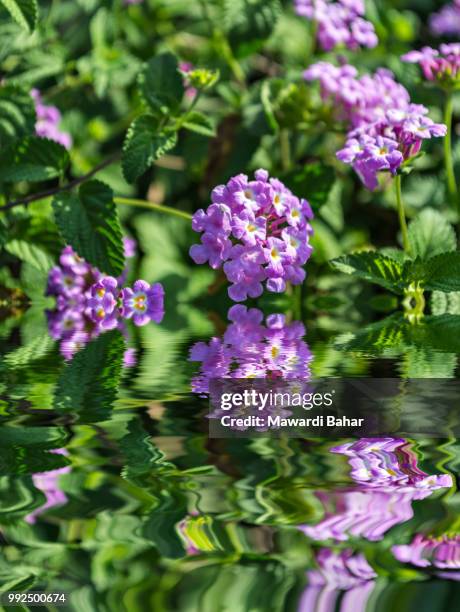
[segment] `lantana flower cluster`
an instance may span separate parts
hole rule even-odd
[[[460,580],[460,535],[443,535],[439,537],[428,536],[421,534],[417,534],[411,543],[406,545],[393,545],[392,551],[397,560],[404,563],[409,563],[418,567],[438,569],[442,571],[435,574],[442,579],[449,579]]]
[[[455,0],[451,3],[444,6],[437,12],[431,15],[429,22],[431,31],[438,36],[460,36],[460,0]]]
[[[364,75],[359,77],[356,68],[350,65],[336,66],[326,62],[319,62],[309,67],[304,73],[304,78],[308,81],[319,80],[323,102],[330,104],[335,113],[335,119],[346,123],[348,131],[345,147],[337,152],[337,157],[343,162],[352,166],[368,189],[373,190],[378,186],[378,172],[385,171],[395,175],[403,163],[419,153],[423,140],[446,135],[447,127],[443,124],[434,123],[427,115],[428,109],[422,105],[411,103],[409,94],[403,86],[395,81],[393,73],[385,69],[378,69],[374,75]]]
[[[36,89],[32,89],[30,93],[34,101],[37,119],[35,129],[37,136],[55,141],[63,146],[67,149],[70,149],[72,145],[72,139],[69,133],[61,131],[60,127],[61,118],[61,114],[57,107],[44,104],[40,92]]]
[[[317,39],[320,46],[324,51],[330,51],[341,44],[353,50],[363,47],[374,48],[379,42],[373,24],[363,18],[365,11],[365,5],[363,0],[294,0],[295,8],[297,14],[315,22],[317,27]]]
[[[61,351],[66,359],[70,359],[81,347],[104,331],[117,328],[124,332],[124,320],[131,319],[138,327],[153,321],[160,324],[164,314],[164,291],[160,283],[151,285],[143,280],[136,280],[132,287],[122,287],[126,274],[117,279],[103,274],[80,257],[71,247],[67,245],[61,253],[58,266],[52,268],[48,276],[47,295],[56,297],[56,309],[47,312],[50,335],[55,339],[61,341]],[[130,253],[132,246],[128,238],[125,242],[125,254]]]
[[[352,469],[350,475],[355,485],[334,491],[319,491],[315,494],[324,507],[325,515],[317,525],[304,525],[299,528],[313,540],[328,540],[345,541],[352,537],[362,537],[372,541],[381,540],[386,532],[395,525],[405,522],[413,517],[412,503],[430,496],[436,489],[452,487],[452,477],[446,474],[428,475],[417,467],[417,457],[410,447],[407,441],[401,438],[364,438],[354,442],[346,443],[331,449],[333,453],[345,454]]]
[[[309,365],[312,359],[312,353],[304,340],[305,328],[301,322],[296,321],[287,323],[284,315],[278,314],[269,315],[264,322],[264,314],[257,308],[248,309],[242,305],[235,305],[228,311],[228,318],[231,322],[222,337],[213,337],[209,343],[198,342],[192,347],[189,360],[201,363],[199,374],[192,381],[192,391],[199,393],[209,393],[209,381],[214,378],[233,378],[237,379],[257,378],[308,379],[310,375]]]
[[[422,70],[424,78],[429,81],[437,81],[441,86],[452,87],[460,86],[460,43],[452,43],[450,44],[441,44],[439,50],[426,46],[419,51],[411,51],[401,57],[402,60],[408,63],[419,64]]]
[[[294,284],[302,283],[306,275],[302,267],[310,257],[312,250],[309,240],[312,233],[310,222],[313,216],[312,210],[307,200],[298,198],[278,179],[270,178],[267,171],[262,169],[255,172],[255,180],[249,180],[244,173],[231,178],[227,184],[216,187],[212,193],[212,203],[205,211],[201,209],[194,214],[192,224],[194,231],[202,233],[201,244],[192,246],[189,254],[197,264],[208,263],[214,269],[222,267],[227,278],[232,283],[228,291],[230,298],[237,302],[261,296],[264,282],[270,292],[283,292],[288,281]]]

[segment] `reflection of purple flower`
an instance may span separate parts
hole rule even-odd
[[[321,549],[315,557],[319,569],[307,571],[308,585],[301,597],[297,612],[311,612],[315,610],[329,612],[338,609],[338,603],[340,599],[340,610],[344,612],[348,610],[355,612],[365,612],[368,600],[375,585],[374,579],[378,576],[368,563],[362,553],[355,554],[349,549],[338,552],[327,549]]]
[[[123,363],[124,367],[128,367],[127,368],[136,366],[137,362],[137,358],[136,349],[134,348],[129,348],[124,351],[123,358]]]
[[[412,502],[426,498],[438,489],[452,486],[452,478],[447,474],[430,476],[418,468],[416,456],[405,439],[381,438],[365,438],[354,442],[346,443],[333,448],[330,452],[344,454],[349,457],[349,463],[352,468],[350,475],[357,484],[340,491],[328,492],[316,492],[325,509],[325,516],[316,526],[302,525],[301,529],[310,537],[317,540],[331,539],[346,540],[351,536],[361,536],[372,541],[381,539],[386,532],[395,525],[409,520],[413,515]]]
[[[254,308],[248,309],[242,305],[235,305],[228,311],[228,317],[231,322],[222,338],[212,338],[209,343],[199,342],[192,347],[189,360],[201,362],[200,372],[192,381],[192,391],[207,393],[209,389],[209,381],[213,378],[245,378],[249,377],[264,378],[271,377],[308,379],[310,375],[309,365],[313,357],[308,346],[303,339],[305,332],[303,324],[299,322],[286,323],[284,315],[270,315],[263,325],[263,312]]]
[[[131,258],[135,256],[137,248],[137,244],[136,240],[128,236],[124,236],[123,239],[124,254],[125,258]]]
[[[25,517],[25,520],[29,523],[35,523],[38,516],[50,508],[66,503],[67,499],[66,495],[59,489],[59,479],[61,475],[71,472],[70,466],[64,466],[64,467],[50,471],[33,474],[33,482],[34,486],[45,494],[46,500],[44,504]],[[66,449],[56,449],[51,451],[52,453],[66,455],[67,453]]]
[[[336,47],[342,45],[355,50],[361,46],[373,48],[379,43],[373,25],[363,18],[365,11],[364,2],[360,0],[294,0],[296,13],[316,23],[318,43],[323,50],[330,51]]]
[[[439,577],[456,580],[460,580],[460,575],[458,571],[460,568],[460,535],[455,535],[451,536],[447,535],[443,535],[439,537],[432,537],[421,534],[417,534],[409,545],[396,545],[392,547],[392,551],[397,560],[403,563],[409,563],[418,567],[422,567],[426,568],[430,567],[445,570],[458,570],[451,573],[448,571],[444,571],[437,574]]]
[[[59,124],[61,120],[61,115],[58,109],[53,106],[45,105],[42,100],[40,92],[36,89],[32,89],[30,93],[35,103],[35,107],[37,119],[35,129],[38,136],[55,141],[69,150],[72,145],[72,141],[71,136],[67,133],[60,131]]]
[[[122,309],[122,315],[126,318],[132,318],[136,325],[143,326],[152,320],[157,323],[160,323],[164,315],[164,291],[161,284],[157,283],[150,285],[145,281],[137,279],[132,288],[126,288],[121,291]]]
[[[286,283],[299,284],[304,280],[305,274],[303,267],[313,251],[309,241],[312,231],[309,222],[314,215],[307,201],[296,197],[285,185],[275,178],[270,178],[266,170],[258,170],[255,174],[255,180],[250,181],[246,175],[238,175],[230,179],[227,184],[216,187],[212,193],[212,204],[205,210],[199,210],[194,214],[192,225],[194,231],[202,233],[201,244],[191,246],[190,255],[196,264],[208,263],[214,269],[222,267],[227,278],[232,284],[227,292],[234,301],[243,301],[250,297],[256,298],[262,294],[264,281],[269,291],[280,292],[285,291]]]

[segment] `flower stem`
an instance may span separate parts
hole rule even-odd
[[[114,202],[117,204],[131,206],[148,209],[179,217],[191,221],[192,219],[192,215],[184,211],[179,210],[171,207],[153,203],[145,200],[121,197],[114,197]]]
[[[401,175],[397,174],[395,178],[395,186],[397,207],[399,219],[400,226],[402,235],[403,246],[404,250],[408,253],[410,252],[410,243],[409,243],[407,226],[401,189]]]
[[[281,159],[282,167],[284,171],[288,171],[291,167],[291,151],[290,144],[289,131],[285,128],[280,130],[279,135],[280,147]]]
[[[452,126],[453,104],[453,99],[452,92],[448,91],[446,94],[446,99],[444,115],[444,122],[447,126],[447,133],[444,140],[444,155],[447,178],[447,185],[449,194],[452,201],[459,209],[460,214],[460,204],[458,200],[458,190],[455,177],[452,153]]]

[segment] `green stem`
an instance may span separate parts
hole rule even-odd
[[[281,160],[282,166],[284,171],[288,171],[291,166],[291,152],[289,135],[289,131],[286,129],[281,129],[279,133]]]
[[[397,174],[395,178],[395,186],[396,196],[397,208],[402,236],[404,250],[408,253],[410,252],[410,243],[409,243],[407,226],[401,189],[401,175]]]
[[[121,197],[114,197],[114,202],[117,204],[131,206],[148,209],[179,217],[191,221],[192,219],[192,215],[184,211],[179,210],[171,207],[153,203],[145,200]]]
[[[453,104],[453,99],[452,92],[448,91],[446,94],[446,99],[444,115],[444,122],[447,126],[447,133],[444,140],[444,155],[447,178],[448,191],[452,201],[458,208],[460,205],[458,198],[458,192],[454,170],[452,151],[452,126]]]

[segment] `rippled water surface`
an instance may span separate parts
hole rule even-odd
[[[0,529],[2,541],[0,576],[4,590],[65,590],[69,595],[68,610],[151,610],[259,612],[273,611],[458,610],[460,587],[459,497],[456,488],[460,451],[457,439],[392,439],[338,440],[273,438],[209,439],[205,390],[212,376],[456,377],[458,369],[458,323],[449,314],[413,327],[397,316],[371,325],[335,326],[318,318],[306,329],[289,314],[286,319],[240,312],[233,316],[202,311],[181,311],[179,306],[162,324],[108,331],[90,342],[68,347],[49,338],[43,313],[28,311],[22,318],[6,320],[2,327],[1,394]]]

